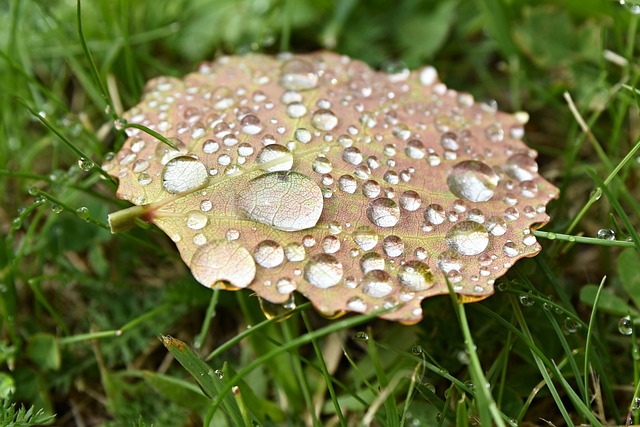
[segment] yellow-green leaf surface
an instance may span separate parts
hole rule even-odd
[[[535,152],[522,143],[527,114],[509,115],[443,85],[432,67],[390,74],[374,71],[362,62],[327,52],[302,55],[222,57],[181,80],[162,76],[148,83],[144,100],[125,115],[126,121],[148,127],[169,139],[175,149],[137,128],[126,128],[129,138],[119,152],[103,167],[120,180],[118,196],[142,207],[131,212],[163,229],[173,240],[198,281],[209,288],[220,284],[229,289],[249,288],[272,303],[285,303],[296,290],[311,300],[317,309],[327,315],[388,309],[381,317],[410,324],[422,319],[421,299],[448,292],[445,277],[466,302],[491,296],[495,279],[503,275],[518,259],[541,251],[530,229],[549,220],[544,207],[559,191],[539,176]],[[111,227],[120,229],[127,214],[111,214]]]

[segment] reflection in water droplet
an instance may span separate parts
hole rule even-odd
[[[356,229],[353,233],[352,237],[354,241],[361,249],[365,251],[369,251],[377,245],[378,241],[378,235],[374,230],[369,227],[365,226],[361,226]]]
[[[280,85],[286,89],[293,90],[307,90],[315,88],[318,84],[318,76],[312,63],[304,59],[296,58],[291,58],[283,63],[281,67],[281,73],[279,81]]]
[[[189,228],[194,230],[198,230],[204,228],[209,220],[206,215],[199,211],[192,211],[187,214],[186,223]]]
[[[538,165],[534,159],[525,153],[517,153],[508,158],[504,167],[506,175],[519,181],[528,181],[532,180],[536,177],[538,170]]]
[[[412,190],[406,190],[400,195],[399,201],[400,207],[406,210],[411,212],[415,211],[420,208],[421,203],[421,199],[418,193]]]
[[[457,196],[468,201],[475,202],[486,202],[492,198],[499,181],[499,177],[490,166],[483,162],[475,160],[468,160],[457,163],[451,170],[447,178],[447,183],[451,192]]]
[[[633,323],[630,317],[631,316],[625,316],[620,319],[618,323],[618,328],[619,332],[623,335],[630,336],[633,332]]]
[[[216,240],[199,247],[199,248],[194,254],[190,262],[193,275],[199,282],[208,287],[212,287],[221,281],[225,281],[236,287],[244,288],[250,285],[254,278],[256,273],[256,267],[253,258],[247,249],[241,246],[236,241]]]
[[[367,216],[372,223],[381,227],[392,227],[396,225],[400,218],[400,209],[396,203],[391,199],[385,197],[381,197],[370,202],[366,211]]]
[[[406,263],[399,268],[397,277],[400,284],[409,290],[417,292],[426,290],[433,286],[433,275],[428,265],[420,261],[414,260]]]
[[[616,237],[615,231],[611,229],[601,229],[597,231],[596,237],[599,239],[614,241]]]
[[[492,217],[487,220],[486,224],[486,228],[489,233],[494,236],[501,236],[505,234],[507,230],[507,224],[504,218],[500,217]]]
[[[341,263],[336,258],[331,255],[325,254],[319,254],[310,258],[308,262],[305,264],[304,273],[304,278],[311,284],[319,288],[324,289],[337,285],[343,277],[343,268]]]
[[[390,294],[393,290],[393,282],[390,275],[386,271],[380,270],[372,270],[365,274],[361,283],[362,291],[367,295],[374,298],[383,298]]]
[[[236,205],[243,214],[254,221],[271,226],[277,229],[285,231],[298,231],[313,227],[317,224],[323,209],[323,196],[320,187],[313,181],[305,175],[295,172],[272,172],[260,176],[250,181],[246,188],[239,189],[236,198]]]
[[[453,249],[462,255],[477,255],[483,252],[489,244],[489,236],[484,226],[473,221],[461,221],[450,228],[446,236],[447,244]]]
[[[404,243],[400,237],[395,235],[389,235],[383,239],[382,246],[384,251],[387,256],[392,257],[397,257],[401,256],[404,252]]]
[[[383,257],[379,253],[375,252],[368,252],[363,255],[360,260],[360,266],[363,273],[367,273],[374,270],[385,270],[385,261]]]
[[[179,156],[168,161],[162,172],[163,188],[171,194],[176,194],[192,190],[205,184],[208,178],[207,170],[204,164],[198,160],[187,156]]]
[[[338,123],[338,119],[336,115],[332,111],[325,109],[319,109],[313,113],[311,120],[312,123],[315,128],[322,131],[331,131],[336,127]]]
[[[425,210],[424,214],[425,220],[434,225],[438,225],[443,223],[446,218],[444,209],[441,205],[437,204],[429,204]]]
[[[262,148],[256,157],[256,162],[262,170],[269,172],[284,171],[290,170],[293,164],[293,156],[290,150],[285,146],[278,144],[271,144]]]
[[[270,240],[264,240],[257,245],[254,249],[253,254],[256,263],[262,267],[267,268],[273,268],[279,266],[284,260],[284,249],[277,242]]]

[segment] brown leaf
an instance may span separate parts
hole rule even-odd
[[[144,100],[125,115],[128,122],[142,124],[169,138],[178,150],[135,128],[126,128],[129,138],[117,155],[103,167],[120,180],[117,196],[143,206],[132,213],[156,224],[172,238],[197,280],[208,288],[220,284],[228,289],[249,288],[273,303],[286,303],[294,289],[306,296],[323,314],[332,315],[347,311],[364,312],[395,307],[380,317],[411,324],[422,319],[421,299],[448,292],[445,276],[466,302],[482,299],[493,293],[493,283],[520,258],[537,254],[541,249],[529,228],[549,221],[544,207],[559,191],[538,175],[537,153],[521,143],[526,114],[509,115],[440,84],[432,67],[390,74],[376,72],[361,62],[327,52],[302,55],[222,57],[180,80],[163,76],[149,82]],[[111,226],[117,230],[128,215],[119,213],[110,215]]]

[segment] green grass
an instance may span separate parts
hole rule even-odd
[[[607,0],[523,1],[371,1],[100,0],[82,2],[82,11],[69,1],[11,0],[0,5],[0,237],[0,399],[0,419],[8,425],[39,425],[55,414],[55,425],[151,426],[234,425],[514,425],[529,422],[538,425],[615,425],[640,423],[640,241],[640,122],[638,24],[640,5]],[[495,99],[502,111],[528,110],[527,143],[539,152],[542,174],[561,188],[561,197],[548,208],[553,221],[537,234],[544,247],[539,256],[518,262],[497,284],[497,294],[482,302],[463,306],[445,295],[424,301],[424,321],[409,327],[364,316],[323,319],[302,299],[292,311],[269,306],[267,319],[256,298],[245,292],[213,292],[197,285],[169,239],[156,229],[145,225],[118,235],[109,234],[105,215],[129,205],[115,198],[116,183],[98,167],[107,153],[118,150],[126,137],[113,123],[140,99],[145,80],[161,75],[181,76],[221,53],[312,51],[326,46],[380,68],[434,64],[449,87],[472,93],[478,99]],[[599,229],[614,230],[615,241],[595,239]]]

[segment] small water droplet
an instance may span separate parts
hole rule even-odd
[[[618,331],[623,335],[630,336],[633,332],[633,323],[629,315],[626,316],[621,318],[618,323]]]
[[[508,158],[504,167],[506,175],[519,181],[528,181],[532,180],[537,176],[538,166],[535,160],[525,153],[517,153]]]
[[[330,131],[334,129],[338,124],[338,118],[331,110],[325,109],[319,109],[313,113],[311,120],[313,126],[317,129],[323,131]]]
[[[241,129],[243,133],[250,135],[255,135],[261,132],[263,128],[262,127],[260,119],[256,116],[252,114],[246,114],[242,119],[240,123]]]
[[[76,215],[80,218],[86,221],[90,219],[90,212],[88,208],[83,206],[76,209]]]
[[[95,165],[91,160],[84,158],[81,157],[78,161],[78,167],[83,171],[87,172],[91,170]]]
[[[418,292],[426,290],[432,287],[434,283],[433,280],[433,275],[428,265],[420,261],[414,260],[407,262],[400,267],[397,274],[398,282],[404,287],[414,292]]]
[[[307,90],[315,88],[318,84],[318,77],[314,65],[310,62],[304,59],[298,58],[291,58],[284,62],[281,67],[281,72],[279,80],[280,85],[286,89],[297,91],[298,90]]]
[[[286,112],[289,117],[295,119],[302,117],[307,114],[307,109],[305,105],[303,103],[299,102],[292,102],[286,106]]]
[[[438,225],[443,223],[446,219],[445,209],[439,204],[429,204],[425,210],[424,214],[425,220],[434,225]]]
[[[372,270],[365,274],[361,282],[362,291],[367,295],[374,298],[383,298],[390,294],[393,290],[393,282],[390,275],[386,271],[380,270]]]
[[[475,160],[468,160],[457,163],[448,174],[447,181],[448,186],[451,192],[462,199],[473,202],[486,202],[492,198],[499,181],[499,177],[490,166],[483,162]]]
[[[199,211],[192,211],[187,214],[186,223],[189,228],[194,230],[198,230],[203,228],[208,224],[208,219],[206,215]]]
[[[341,190],[346,193],[350,194],[354,194],[357,189],[357,181],[353,176],[349,175],[341,175],[338,180],[338,185]]]
[[[378,241],[378,235],[374,230],[367,226],[361,226],[356,229],[353,233],[352,237],[354,241],[361,249],[365,251],[369,251],[377,245]]]
[[[426,151],[424,145],[421,141],[416,139],[413,139],[408,141],[405,148],[405,152],[408,157],[412,159],[419,160],[423,159],[426,155]]]
[[[358,331],[354,336],[354,340],[362,342],[365,342],[369,340],[369,337],[367,333],[363,331]]]
[[[285,146],[278,144],[271,144],[262,148],[256,157],[256,162],[260,167],[262,169],[268,172],[287,171],[291,169],[293,165],[293,156],[290,150]]]
[[[534,305],[535,303],[535,299],[529,294],[519,295],[519,303],[525,307],[530,307]]]
[[[305,264],[304,273],[304,278],[311,284],[319,288],[324,289],[337,285],[343,277],[343,268],[341,263],[334,257],[328,254],[319,254],[310,258],[308,262]]]
[[[322,248],[325,253],[332,254],[340,250],[341,244],[340,239],[333,235],[329,235],[323,239],[321,244]]]
[[[420,208],[421,203],[421,199],[418,193],[412,190],[405,190],[401,195],[399,199],[399,204],[401,208],[411,212],[415,211]]]
[[[284,249],[277,242],[270,240],[264,240],[255,247],[253,252],[253,256],[257,264],[264,268],[274,268],[280,265],[284,262],[284,256],[285,258]]]
[[[314,171],[318,173],[325,174],[327,174],[331,172],[333,168],[331,161],[327,158],[323,156],[319,156],[314,159],[312,166]]]
[[[379,253],[375,252],[367,252],[361,257],[360,262],[360,266],[363,273],[367,273],[374,270],[385,270],[385,261],[383,257]]]
[[[405,246],[404,248],[404,243],[400,237],[395,235],[389,235],[384,238],[382,244],[383,249],[386,255],[393,258],[401,256],[404,252]]]
[[[473,221],[461,221],[450,228],[446,236],[446,241],[450,247],[462,255],[477,255],[483,252],[489,244],[489,236],[487,230],[483,225]]]
[[[381,197],[370,202],[366,211],[367,216],[372,223],[381,227],[394,227],[400,219],[400,209],[396,203],[396,202],[389,198]]]
[[[52,212],[57,214],[63,211],[63,207],[60,205],[54,202],[50,202],[50,208]]]

